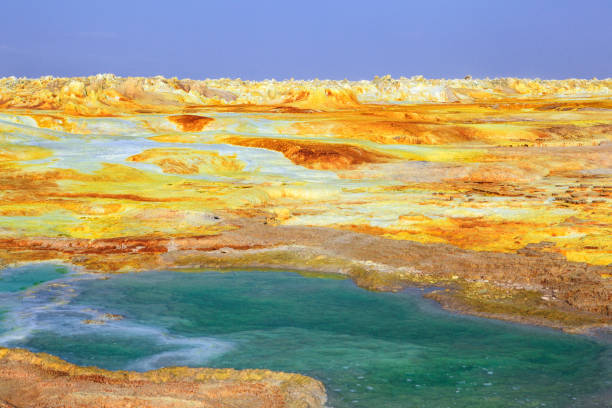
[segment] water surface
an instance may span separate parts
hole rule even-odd
[[[555,331],[456,315],[441,310],[415,290],[397,294],[371,292],[358,288],[349,280],[307,278],[295,273],[267,272],[207,272],[199,273],[154,272],[114,276],[107,280],[85,275],[72,275],[13,294],[5,294],[4,332],[0,337],[3,344],[52,353],[75,363],[113,369],[145,370],[171,365],[178,365],[268,369],[304,373],[325,382],[332,407],[569,407],[606,406],[606,393],[612,386],[610,363],[611,347],[583,337],[566,335]],[[124,316],[122,320],[109,317],[106,313]]]

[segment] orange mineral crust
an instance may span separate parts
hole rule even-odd
[[[206,125],[215,119],[196,115],[174,115],[168,117],[168,120],[174,123],[182,130],[186,132],[198,132],[202,130]]]
[[[393,161],[394,157],[390,155],[368,150],[352,145],[336,143],[325,143],[285,139],[261,138],[237,138],[224,138],[224,142],[234,145],[272,150],[280,152],[295,164],[303,166],[310,169],[321,170],[334,170],[349,169],[367,163],[380,163]]]
[[[43,353],[35,354],[24,350],[0,348],[0,407],[88,408],[92,407],[121,408],[125,407],[156,408],[219,408],[223,407],[266,408],[316,408],[325,406],[326,396],[323,385],[316,380],[297,374],[277,373],[265,370],[248,370],[189,368],[164,368],[143,373],[120,371],[108,371],[91,367],[80,367]]]
[[[449,307],[474,313],[564,327],[608,323],[612,315],[612,138],[612,80],[446,79],[376,77],[369,81],[247,81],[226,79],[126,78],[103,74],[76,78],[0,78],[0,267],[36,259],[58,259],[98,271],[116,272],[165,268],[233,265],[317,270],[349,274],[362,286],[378,289],[396,288],[408,282],[448,285],[452,299],[435,297]],[[487,296],[474,285],[486,285]]]

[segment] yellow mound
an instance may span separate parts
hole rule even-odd
[[[215,152],[203,151],[181,148],[169,148],[167,149],[158,148],[154,149],[150,149],[136,155],[129,157],[127,161],[150,163],[159,166],[165,173],[178,174],[197,174],[201,173],[212,174],[225,174],[239,172],[244,169],[245,164],[239,160],[234,156],[222,156]]]

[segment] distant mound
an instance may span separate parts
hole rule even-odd
[[[216,79],[198,80],[157,77],[146,78],[140,77],[121,78],[111,74],[99,74],[95,76],[72,78],[55,78],[50,76],[34,79],[9,77],[0,79],[0,109],[56,110],[73,115],[96,116],[109,116],[127,113],[181,113],[188,109],[210,106],[227,105],[254,106],[272,106],[281,110],[307,110],[330,111],[356,107],[361,104],[386,104],[425,102],[447,103],[476,102],[482,101],[497,102],[509,99],[522,99],[572,97],[604,97],[612,95],[612,79],[598,80],[575,79],[551,80],[507,78],[489,79],[427,79],[420,77],[394,79],[388,76],[369,81],[299,80],[277,81],[273,80],[257,81],[245,81],[238,79]]]

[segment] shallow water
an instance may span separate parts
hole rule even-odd
[[[57,279],[70,271],[66,266],[42,263],[13,268],[8,268],[0,271],[0,294],[4,292],[19,292],[34,287],[39,284]]]
[[[200,273],[152,272],[120,275],[104,280],[89,275],[70,275],[14,293],[0,285],[3,307],[1,344],[49,352],[77,364],[96,365],[104,368],[145,370],[170,365],[257,368],[297,372],[313,376],[325,383],[332,407],[572,407],[605,406],[612,381],[610,366],[611,347],[580,336],[572,336],[549,330],[456,315],[441,310],[415,290],[397,294],[371,292],[358,288],[349,280],[307,278],[295,273],[267,272],[206,272]],[[122,320],[105,317],[104,313],[121,314]],[[5,272],[3,276],[27,272],[22,270]],[[38,267],[38,273],[52,265]],[[88,319],[99,324],[83,324]]]

